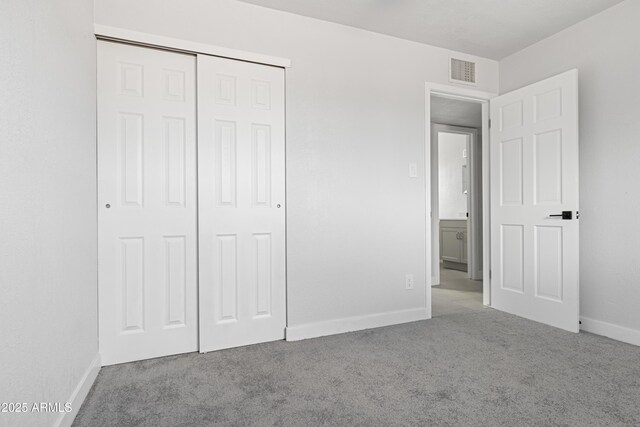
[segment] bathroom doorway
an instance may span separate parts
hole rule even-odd
[[[432,316],[438,316],[482,309],[483,296],[482,269],[483,264],[482,215],[482,105],[475,102],[436,96],[431,97],[432,206],[433,230],[434,237],[432,247],[434,256],[432,292]]]

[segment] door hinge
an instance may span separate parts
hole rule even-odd
[[[492,271],[490,268],[489,273],[489,279],[493,278],[492,277]]]
[[[488,127],[491,128],[492,124],[492,122],[490,118],[488,122]]]

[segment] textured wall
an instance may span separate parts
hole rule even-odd
[[[91,0],[23,0],[2,2],[0,9],[0,335],[0,402],[67,402],[97,353],[97,340],[95,124],[95,40],[92,34],[93,5]],[[60,415],[56,413],[6,415],[0,415],[0,425],[41,426],[53,424]]]

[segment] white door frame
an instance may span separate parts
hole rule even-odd
[[[426,296],[426,307],[429,319],[431,316],[432,307],[431,288],[434,282],[434,265],[438,265],[439,260],[434,260],[433,242],[436,237],[433,232],[436,228],[431,212],[432,203],[431,132],[431,95],[434,94],[439,96],[476,102],[482,104],[482,133],[483,137],[482,154],[483,230],[483,304],[489,307],[491,302],[490,295],[490,218],[489,145],[489,100],[499,94],[481,91],[457,86],[426,82],[425,88],[425,201],[428,211],[425,219],[426,239],[426,268],[425,275],[427,283]]]
[[[467,204],[467,252],[468,262],[467,275],[471,280],[480,280],[479,272],[483,270],[477,265],[479,256],[476,239],[477,229],[482,227],[476,227],[478,207],[479,208],[476,191],[477,181],[483,177],[478,175],[475,165],[478,145],[478,130],[474,128],[450,125],[432,122],[431,135],[431,181],[432,197],[431,208],[434,231],[439,229],[440,214],[439,197],[440,193],[439,186],[439,146],[437,136],[439,132],[464,135],[470,137],[466,146],[469,178],[469,186]],[[440,245],[436,243],[436,239],[432,239],[433,260],[440,260]],[[440,284],[440,270],[434,268],[432,286]]]

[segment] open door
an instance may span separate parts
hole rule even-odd
[[[579,331],[579,218],[578,135],[578,70],[572,70],[492,99],[490,103],[491,132],[491,300],[493,308],[573,332]]]

